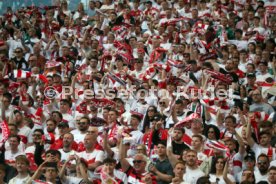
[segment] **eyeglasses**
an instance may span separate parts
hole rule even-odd
[[[145,161],[141,160],[133,160],[133,164],[139,163],[137,164],[139,164]]]

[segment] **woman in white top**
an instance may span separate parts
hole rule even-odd
[[[233,176],[229,174],[228,173],[228,162],[225,162],[225,159],[222,157],[216,157],[213,163],[212,164],[210,174],[209,173],[211,183],[222,184],[234,184],[235,182],[235,180]]]

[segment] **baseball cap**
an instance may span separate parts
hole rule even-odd
[[[249,77],[256,77],[255,73],[247,73],[246,76]]]
[[[159,114],[157,114],[153,117],[152,121],[159,121],[163,119],[163,116]]]
[[[249,153],[245,156],[244,160],[246,161],[250,160],[255,161],[255,155],[253,153]]]

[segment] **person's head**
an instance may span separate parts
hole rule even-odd
[[[9,132],[10,130],[10,135],[17,135],[19,131],[18,126],[15,124],[8,124]]]
[[[225,140],[225,144],[229,149],[231,153],[235,151],[236,151],[238,143],[237,142],[234,138],[228,138]]]
[[[63,147],[67,148],[71,148],[72,144],[74,140],[74,135],[71,133],[66,133],[65,135],[64,133],[63,140]]]
[[[28,171],[28,170],[30,163],[26,156],[24,155],[20,155],[15,158],[16,169],[18,173],[27,173]]]
[[[214,174],[218,171],[223,171],[225,163],[225,161],[223,157],[219,156],[217,157],[215,157],[213,164],[212,162],[210,173],[213,173]]]
[[[65,135],[64,134],[68,133],[70,131],[69,124],[66,122],[60,122],[57,127],[58,127],[58,130],[59,134],[61,137]]]
[[[260,103],[262,100],[262,98],[261,91],[257,89],[253,91],[252,96],[254,102],[256,103]]]
[[[104,168],[103,166],[104,171],[109,175],[112,176],[114,175],[114,171],[116,164],[116,160],[112,158],[109,158],[109,157],[103,160]]]
[[[60,151],[51,149],[45,152],[46,160],[49,162],[54,162],[58,163],[61,159],[61,155]]]
[[[52,119],[48,119],[46,122],[46,126],[47,132],[52,133],[54,133],[57,125],[57,122],[56,121]]]
[[[178,99],[177,101],[176,99],[175,106],[175,108],[174,106],[177,115],[182,115],[185,107],[184,104],[183,100]]]
[[[197,184],[211,184],[210,179],[209,181],[209,176],[203,176],[199,178],[198,179],[196,183]]]
[[[82,117],[78,123],[77,124],[78,131],[79,130],[82,132],[84,132],[88,130],[90,121],[89,118],[85,117]]]
[[[263,146],[268,146],[270,144],[271,138],[271,134],[268,132],[263,131],[262,133],[261,131],[259,137],[260,135],[260,145]]]
[[[256,160],[255,155],[252,153],[248,153],[245,157],[244,159],[245,165],[246,168],[251,170],[254,169]]]
[[[95,140],[96,142],[95,138],[96,137],[91,134],[87,134],[84,139],[84,147],[88,150],[93,149],[93,148],[95,144]]]
[[[131,128],[132,126],[135,130],[136,129],[141,121],[141,117],[140,116],[136,114],[132,114],[131,116],[131,120],[130,122]]]
[[[23,121],[23,115],[19,110],[15,110],[14,113],[14,120],[16,124],[20,126]]]
[[[269,166],[269,157],[265,154],[260,154],[258,157],[257,162],[257,166],[261,174],[263,175],[267,173]]]
[[[150,118],[154,116],[157,111],[156,107],[154,106],[149,106],[148,110],[147,111],[147,116]]]
[[[192,138],[192,143],[191,144],[193,149],[198,151],[199,150],[202,148],[203,144],[203,137],[200,135],[193,135]]]
[[[166,141],[160,141],[157,145],[157,153],[159,157],[165,157],[166,155]]]
[[[181,161],[180,161],[176,163],[173,170],[175,177],[183,178],[183,176],[185,172],[186,167],[185,162]]]
[[[55,181],[58,175],[58,171],[57,164],[56,162],[47,162],[44,167],[45,167],[45,172],[44,174],[46,181]]]
[[[145,155],[141,154],[137,154],[134,156],[133,165],[133,166],[136,172],[140,174],[140,173],[144,173],[145,171],[145,170],[147,163],[147,159]]]
[[[206,130],[204,135],[209,139],[212,140],[218,140],[220,137],[220,133],[219,129],[215,126],[214,125],[210,125],[204,130]]]
[[[256,77],[255,73],[247,73],[246,77],[247,76],[248,85],[252,85],[251,86],[255,84],[256,78]]]
[[[32,135],[33,139],[33,142],[36,143],[40,143],[42,139],[42,137],[44,134],[43,130],[41,129],[35,129]]]
[[[143,144],[139,144],[138,146],[137,144],[136,151],[137,154],[142,154],[147,155],[147,150],[145,145]]]
[[[242,171],[242,173],[241,182],[246,181],[251,182],[253,184],[255,183],[255,180],[254,171],[249,169],[246,169]]]
[[[175,127],[173,131],[173,137],[172,135],[173,140],[178,142],[182,140],[183,136],[185,133],[185,129],[184,128],[176,127]]]
[[[202,119],[196,119],[192,121],[191,125],[191,129],[194,134],[201,134],[203,130],[203,128]]]
[[[110,110],[110,107],[104,107],[103,110],[103,119],[107,120],[108,118],[108,114]]]
[[[267,71],[268,67],[268,63],[266,61],[263,61],[259,62],[258,66],[259,70],[261,73],[265,73]]]
[[[268,181],[272,184],[276,183],[276,167],[275,166],[271,166],[268,171]]]
[[[98,127],[94,126],[89,126],[88,131],[87,129],[87,134],[91,134],[92,135],[96,138],[97,137],[99,132]]]
[[[8,93],[4,93],[2,99],[2,103],[6,109],[7,108],[8,108],[11,103],[12,99],[12,95],[11,94],[7,92]]]
[[[195,167],[196,167],[197,161],[197,152],[194,150],[187,150],[186,155],[186,165],[192,168]]]
[[[230,115],[226,117],[225,116],[224,125],[225,123],[225,128],[228,129],[234,128],[236,125],[236,118],[234,116]]]
[[[110,111],[108,113],[108,121],[109,123],[113,123],[117,121],[118,115],[118,111],[114,109],[110,109]]]
[[[70,109],[71,105],[69,101],[70,100],[65,99],[61,99],[63,100],[60,100],[60,111],[62,114],[67,113],[68,113],[69,109]]]
[[[23,54],[23,49],[21,47],[17,47],[14,51],[15,57],[19,58],[23,57],[24,53]]]
[[[21,140],[19,136],[17,135],[10,135],[8,139],[9,144],[12,151],[17,151],[18,149],[19,143],[20,145],[20,140]]]

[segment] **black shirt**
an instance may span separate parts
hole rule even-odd
[[[188,146],[183,142],[180,144],[179,144],[174,141],[172,141],[172,146],[173,154],[177,155],[181,155],[184,149],[185,150],[190,149],[189,146]]]

